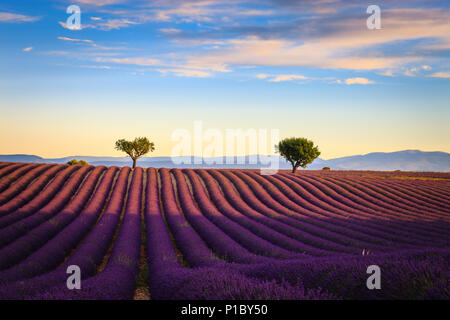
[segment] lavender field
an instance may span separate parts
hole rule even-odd
[[[302,171],[295,174],[283,170],[273,176],[264,176],[253,170],[121,168],[117,167],[11,163],[0,163],[0,299],[301,299],[449,299],[450,217],[450,173],[350,171]],[[68,267],[74,265],[81,269],[81,290],[69,290],[66,284]],[[378,265],[381,270],[381,289],[369,290],[366,285],[369,265]]]

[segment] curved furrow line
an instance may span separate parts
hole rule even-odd
[[[345,197],[350,199],[361,207],[366,206],[366,211],[372,209],[371,214],[373,213],[372,218],[376,217],[381,218],[386,218],[390,220],[392,225],[397,227],[401,230],[417,232],[426,237],[430,234],[429,228],[426,227],[425,224],[431,224],[435,222],[422,220],[422,224],[418,224],[415,218],[410,217],[406,214],[397,212],[383,207],[383,201],[375,199],[369,195],[354,187],[343,183],[338,183],[330,178],[325,179],[302,177],[305,179],[300,179],[297,177],[291,177],[293,180],[298,182],[307,180],[316,186],[321,187],[325,185]],[[360,211],[364,212],[364,208]],[[384,211],[376,211],[380,209]]]
[[[212,203],[205,190],[198,175],[189,169],[186,173],[193,188],[193,194],[201,211],[202,214],[226,234],[243,247],[256,254],[261,255],[256,257],[247,252],[248,258],[242,255],[244,259],[250,260],[252,261],[248,261],[252,263],[268,261],[268,257],[285,259],[283,258],[303,258],[308,256],[303,254],[305,247],[301,248],[301,250],[297,247],[291,249],[291,246],[281,248],[293,251],[293,252],[284,251],[280,252],[280,248],[273,245],[250,230],[221,213],[219,209]],[[281,253],[276,256],[270,255],[269,252],[274,252],[273,249]],[[291,250],[296,248],[296,251]]]
[[[418,219],[425,222],[430,222],[430,224],[417,226],[418,230],[422,229],[426,232],[429,231],[433,231],[436,229],[440,229],[437,225],[433,225],[432,222],[435,221],[436,216],[428,211],[428,216],[415,209],[407,210],[400,202],[396,208],[395,201],[380,193],[377,193],[371,189],[359,183],[356,188],[356,186],[342,180],[329,178],[328,180],[332,181],[344,188],[361,196],[373,203],[377,204],[386,208],[392,212],[397,211],[397,216],[400,218],[405,218],[406,220],[413,221]]]
[[[19,169],[27,165],[26,163],[11,163],[11,164],[0,169],[0,179],[2,179],[9,174],[13,173],[14,171]]]
[[[425,184],[425,182],[422,184],[416,186],[419,188],[423,188],[425,192],[426,191],[434,195],[439,199],[445,199],[446,203],[450,202],[450,197],[449,193],[450,185],[450,181],[446,181],[445,186],[433,182]]]
[[[0,179],[0,193],[6,190],[11,184],[31,170],[39,166],[41,166],[37,164],[26,164],[11,173]]]
[[[9,242],[0,249],[0,270],[8,268],[21,261],[38,249],[77,217],[87,201],[90,197],[92,192],[97,184],[97,182],[105,167],[96,167],[88,177],[84,184],[84,188],[62,209],[63,201],[61,198],[61,204],[55,204],[54,211],[40,211],[38,216],[32,216],[19,225],[13,225],[14,229],[6,229],[7,231],[12,230],[9,234]],[[77,186],[74,182],[74,188],[67,190],[67,194],[72,193]],[[86,168],[86,174],[90,168]]]
[[[230,172],[219,173],[219,171],[210,170],[209,172],[218,182],[226,194],[228,199],[235,207],[235,208],[251,218],[256,220],[277,231],[312,247],[333,252],[348,253],[355,253],[354,249],[348,248],[325,239],[315,236],[308,232],[309,227],[304,223],[290,219],[268,208],[262,204],[244,183],[230,176],[227,178],[224,176]],[[238,193],[232,189],[232,183],[236,189]],[[292,227],[296,224],[297,228]]]
[[[57,167],[46,175],[31,185],[31,187],[26,189],[16,197],[4,205],[0,207],[2,215],[0,217],[0,228],[3,228],[8,225],[32,214],[40,209],[53,199],[54,196],[75,171],[79,169],[79,167],[70,166],[72,167],[66,167],[61,171],[59,167]]]
[[[387,240],[391,243],[405,243],[405,246],[418,245],[410,240],[409,234],[405,237],[398,237],[396,228],[386,226],[392,221],[384,219],[373,219],[373,216],[357,209],[350,208],[351,210],[345,211],[333,206],[335,199],[331,196],[326,195],[317,189],[311,193],[299,184],[279,175],[275,175],[274,177],[264,177],[271,182],[291,200],[300,206],[310,209],[320,221],[329,220],[331,224],[340,226],[345,228],[349,228],[354,232],[366,237],[369,236],[368,240],[382,239]]]
[[[318,227],[318,235],[329,236],[331,232],[330,240],[336,241],[342,244],[356,247],[361,249],[371,247],[371,249],[386,250],[395,244],[387,241],[382,237],[375,238],[360,232],[356,232],[348,227],[352,226],[355,230],[361,227],[349,219],[345,219],[345,227],[338,226],[335,222],[327,222],[324,217],[318,218],[319,214],[310,211],[300,206],[291,200],[277,188],[274,184],[282,185],[281,181],[275,179],[274,183],[267,181],[271,178],[270,176],[265,179],[255,173],[249,172],[242,173],[233,171],[233,173],[243,179],[255,193],[260,200],[264,202],[273,209],[280,213],[284,212],[293,218],[311,223]],[[298,195],[292,192],[290,194],[286,185],[283,190],[293,198]]]
[[[431,194],[438,198],[439,200],[442,196],[447,202],[450,201],[450,196],[449,192],[450,184],[450,179],[443,181],[428,180],[424,181],[420,180],[414,180],[402,181],[406,179],[391,179],[396,181],[398,184],[414,186],[419,190],[426,190],[427,194]]]
[[[4,204],[16,196],[20,193],[32,183],[35,179],[39,177],[46,171],[50,170],[54,166],[51,164],[47,164],[45,165],[41,165],[31,170],[27,173],[21,177],[15,182],[6,190],[0,193],[0,206]]]
[[[95,275],[98,267],[109,247],[119,222],[127,192],[128,180],[128,176],[130,171],[130,167],[125,167],[120,170],[119,176],[116,181],[110,198],[106,205],[106,208],[100,219],[93,228],[82,241],[75,251],[63,264],[53,271],[26,281],[18,281],[10,283],[0,287],[0,297],[25,298],[29,298],[36,294],[38,294],[49,288],[60,285],[67,280],[67,267],[71,265],[78,265],[82,271],[81,274],[82,279],[86,279]]]
[[[3,168],[12,164],[14,163],[8,162],[0,162],[0,169],[4,169]]]
[[[334,178],[328,176],[324,178],[313,178],[304,176],[302,178],[310,182],[313,180],[320,184],[327,182],[331,187],[339,187],[340,195],[344,189],[344,191],[346,196],[351,195],[353,200],[361,205],[369,207],[373,209],[380,217],[384,217],[390,219],[413,220],[417,217],[410,212],[403,211],[399,208],[393,207],[373,195],[373,190],[371,195],[371,189],[367,190],[363,186],[362,191],[349,183],[345,183],[338,179],[343,179],[341,178]],[[300,179],[298,176],[293,179]]]
[[[424,192],[419,188],[414,188],[410,185],[404,184],[399,184],[393,180],[388,182],[383,179],[371,178],[370,182],[375,181],[378,185],[395,190],[400,193],[403,193],[409,196],[408,198],[416,199],[423,205],[427,206],[431,206],[434,208],[439,210],[445,207],[447,211],[450,211],[450,201],[446,201],[443,197],[437,198],[431,195],[430,192]]]
[[[280,173],[280,175],[276,175],[277,178],[283,178],[291,181],[304,189],[299,192],[310,192],[315,197],[319,199],[324,203],[337,209],[342,210],[338,212],[347,217],[350,212],[357,215],[362,219],[370,219],[375,216],[384,219],[388,220],[392,217],[387,215],[380,209],[383,209],[354,195],[345,189],[325,179],[318,177],[295,176],[291,174]]]
[[[266,218],[247,206],[244,212],[235,209],[228,200],[228,197],[237,195],[234,189],[226,195],[222,194],[221,187],[206,170],[198,170],[197,173],[205,185],[208,191],[212,201],[218,210],[218,211],[231,220],[245,228],[257,236],[279,247],[304,254],[315,256],[321,256],[330,255],[329,251],[317,248],[294,239],[272,228],[261,222],[251,218],[253,214],[259,217]],[[226,192],[230,186],[225,186]],[[192,175],[187,171],[188,174]]]
[[[373,234],[374,225],[376,229],[376,223],[382,226],[387,222],[380,220],[382,221],[374,221],[362,220],[358,219],[358,223],[353,225],[353,227],[358,230],[364,229],[363,230]],[[260,176],[254,173],[245,172],[248,175],[252,175],[261,182],[265,183],[268,188],[272,187],[274,192],[280,192],[273,186],[272,186]],[[267,177],[266,175],[266,180],[271,179],[278,184],[282,183],[282,182],[272,177]],[[344,223],[352,224],[350,223],[355,222],[349,216],[347,220],[346,218]],[[401,242],[410,243],[409,238],[410,238],[408,234],[407,237],[403,238]],[[291,191],[291,198],[301,199],[299,196]],[[279,205],[283,200],[279,198],[276,199],[278,200],[273,202],[274,205]],[[388,240],[391,233],[385,233],[381,234],[384,239],[387,235]],[[299,192],[303,197],[307,193],[304,189]],[[333,224],[338,223],[342,221],[342,219],[338,220],[333,219]],[[262,195],[261,200],[268,198],[266,195]],[[368,228],[364,228],[365,223],[371,226]],[[289,187],[287,190],[285,185],[284,188],[280,188],[280,189],[289,191]],[[309,204],[304,201],[300,201],[300,204]],[[284,201],[291,201],[285,197],[284,197]],[[344,224],[343,227],[351,227]],[[274,176],[280,179],[284,179],[277,176]],[[358,218],[357,216],[353,216],[353,218]],[[288,184],[293,182],[287,181]],[[298,207],[297,207],[297,209],[303,209]],[[322,219],[318,221],[324,221]],[[298,186],[293,185],[297,188]],[[244,173],[239,173],[242,175]],[[396,242],[399,240],[397,238]],[[433,238],[433,243],[435,242]],[[380,236],[380,233],[377,235]]]
[[[423,180],[411,178],[407,179],[395,176],[387,176],[379,174],[367,174],[361,173],[356,175],[354,174],[339,174],[336,170],[331,174],[312,174],[309,176],[324,178],[331,175],[337,178],[350,178],[361,179],[368,178],[383,181],[388,185],[392,184],[396,184],[400,187],[412,188],[413,193],[420,192],[426,197],[433,196],[439,203],[443,198],[448,203],[450,200],[449,187],[450,189],[450,178],[445,178],[449,180]]]
[[[373,190],[389,197],[393,200],[393,206],[395,202],[408,203],[410,207],[415,207],[417,212],[422,212],[422,216],[423,215],[429,216],[431,222],[435,222],[439,221],[439,223],[431,223],[435,229],[440,229],[443,231],[450,231],[450,212],[442,203],[441,207],[434,206],[430,201],[430,206],[426,206],[426,202],[406,194],[404,189],[399,191],[395,190],[394,191],[391,185],[389,191],[384,192],[382,188],[385,186],[376,182],[372,182],[369,183],[363,182],[367,187]],[[370,183],[374,185],[370,186]]]
[[[383,188],[375,181],[368,183],[362,180],[362,179],[358,181],[353,178],[338,178],[337,181],[341,181],[348,184],[353,186],[358,189],[362,187],[364,191],[365,189],[369,193],[374,197],[385,202],[392,208],[397,208],[403,212],[408,213],[412,213],[419,217],[423,217],[423,214],[419,214],[422,210],[426,210],[426,216],[430,218],[442,218],[443,209],[439,210],[427,207],[420,206],[420,205],[416,198],[415,201],[408,200],[404,199],[406,195],[399,196],[392,188],[388,187]]]
[[[448,187],[450,183],[450,176],[445,177],[439,177],[443,180],[423,179],[425,180],[419,179],[403,179],[394,177],[390,179],[385,179],[394,181],[399,184],[409,186],[413,186],[419,189],[426,188],[424,189],[429,189],[436,192],[436,195],[438,195],[442,192],[445,196],[449,197]]]
[[[49,170],[42,174],[34,181],[28,187],[6,203],[0,206],[0,221],[5,217],[16,210],[24,206],[29,202],[33,200],[36,196],[40,194],[41,192],[49,183],[55,176],[59,172],[68,166],[52,166]],[[3,225],[0,223],[0,229]]]
[[[352,205],[350,200],[338,194],[333,190],[324,185],[320,186],[312,186],[316,188],[306,190],[307,184],[304,189],[301,183],[297,183],[281,175],[276,175],[272,177],[274,182],[277,180],[287,185],[288,190],[281,185],[280,189],[291,194],[290,198],[301,206],[310,207],[311,204],[316,206],[322,210],[317,210],[315,206],[310,209],[324,216],[321,218],[329,219],[331,218],[334,223],[343,227],[348,227],[346,220],[352,219],[356,221],[355,229],[374,237],[378,237],[397,243],[403,243],[408,245],[421,246],[423,242],[418,242],[410,237],[410,232],[405,232],[397,226],[391,225],[394,221],[385,219],[374,219],[374,215],[368,214],[361,210],[350,208],[352,210],[342,211],[334,204],[345,203]]]
[[[222,172],[234,183],[244,197],[244,192],[246,192],[245,198],[247,199],[256,197],[262,205],[259,205],[260,207],[270,209],[280,214],[276,219],[282,221],[291,226],[307,232],[312,235],[334,244],[336,246],[343,246],[348,247],[348,253],[360,253],[364,247],[355,246],[355,239],[350,238],[345,235],[337,233],[328,229],[324,229],[324,223],[317,221],[318,225],[313,223],[313,219],[308,211],[293,205],[301,212],[296,212],[284,206],[279,202],[274,200],[266,191],[263,187],[250,177],[243,174],[241,175],[236,172]],[[370,245],[371,249],[381,249],[372,243]],[[249,189],[253,194],[249,194]]]
[[[320,181],[317,179],[300,179],[289,175],[281,174],[280,176],[284,177],[304,187],[316,197],[322,200],[322,204],[327,203],[333,204],[333,206],[350,210],[355,214],[365,219],[365,223],[371,223],[369,219],[377,219],[386,220],[384,224],[379,224],[375,227],[393,236],[400,235],[406,239],[410,237],[411,232],[415,232],[417,230],[409,225],[406,225],[406,221],[401,221],[392,219],[392,216],[387,217],[374,209],[378,207],[371,203],[370,203],[348,191],[344,188],[327,180]],[[430,240],[426,236],[430,234],[420,235],[416,235],[415,240],[425,241],[425,242]]]
[[[67,182],[55,195],[50,202],[41,209],[35,213],[31,212],[27,217],[8,226],[2,229],[1,228],[0,241],[0,248],[2,248],[6,245],[13,242],[14,240],[28,232],[45,221],[49,220],[61,210],[68,202],[71,198],[73,193],[77,190],[89,171],[92,170],[92,167],[83,167],[72,175]],[[15,216],[18,212],[11,214]]]
[[[310,233],[314,233],[313,232],[318,235],[323,234],[324,229],[323,231],[322,227],[314,228],[313,228],[309,225],[304,223],[300,224],[296,221],[292,219],[285,219],[289,217],[285,217],[284,220],[291,225],[295,226],[300,229],[305,230],[306,230]],[[246,195],[246,198],[245,198],[247,202],[250,201],[248,197]],[[235,179],[232,181],[236,183],[236,179]],[[310,221],[307,221],[307,223],[310,223]],[[333,241],[337,241],[335,240],[337,239],[333,239]],[[335,245],[337,246],[338,244],[336,243]],[[292,212],[289,214],[292,215]],[[336,238],[336,234],[335,233],[335,238]]]
[[[197,232],[222,260],[227,261],[241,263],[250,263],[267,261],[265,259],[252,253],[253,246],[248,247],[244,244],[252,244],[252,239],[249,241],[242,241],[244,238],[240,232],[226,227],[222,229],[223,225],[216,225],[207,218],[208,214],[205,210],[203,214],[195,204],[187,184],[186,179],[180,169],[172,169],[171,171],[175,177],[178,194],[178,198],[184,215]],[[196,197],[201,197],[202,193]],[[259,241],[262,239],[256,239]]]
[[[440,228],[437,226],[439,222],[431,218],[425,219],[421,219],[421,215],[417,216],[410,212],[402,211],[400,208],[394,211],[395,208],[389,209],[387,204],[382,200],[376,198],[370,195],[370,191],[365,190],[365,188],[361,186],[357,188],[347,183],[329,178],[320,181],[316,180],[319,183],[325,183],[336,190],[341,194],[351,198],[356,202],[369,206],[374,207],[378,206],[384,210],[380,215],[390,219],[392,225],[398,226],[401,230],[413,232],[426,238],[433,234],[437,231],[438,233]]]
[[[96,275],[83,280],[82,289],[78,290],[68,290],[65,285],[56,286],[48,290],[45,294],[52,299],[105,299],[109,300],[116,299],[132,300],[136,285],[136,278],[139,264],[141,232],[140,233],[142,196],[143,169],[138,167],[133,170],[133,175],[126,199],[126,205],[124,209],[123,217],[119,227],[117,237],[114,241],[111,253],[104,268]],[[128,180],[125,186],[128,187]]]
[[[446,231],[442,227],[438,217],[430,213],[427,215],[420,213],[416,208],[415,212],[406,210],[401,208],[400,203],[399,205],[398,212],[396,216],[398,220],[394,223],[399,223],[398,221],[404,221],[404,226],[414,230],[422,235],[426,236],[435,232],[442,232]],[[332,180],[337,185],[354,194],[363,198],[386,208],[390,207],[389,211],[392,212],[395,208],[393,200],[389,200],[389,205],[386,201],[386,196],[374,194],[375,191],[373,191],[366,187],[359,185],[357,187],[345,182],[337,180]],[[330,182],[332,179],[328,179]],[[418,223],[419,220],[422,223]]]
[[[86,185],[82,192],[88,193],[93,192],[93,195],[88,204],[76,218],[38,249],[32,252],[28,257],[18,264],[6,270],[0,272],[0,283],[10,282],[16,280],[34,277],[49,272],[60,264],[69,256],[71,252],[89,231],[98,220],[110,191],[118,167],[111,167],[106,172],[99,180],[96,190],[92,192],[90,186]],[[71,207],[66,208],[65,212],[69,214],[74,214],[82,200],[78,198],[78,204],[74,203]]]

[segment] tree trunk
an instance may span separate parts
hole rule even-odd
[[[298,168],[298,166],[293,166],[292,173],[295,174]]]
[[[133,161],[133,165],[132,169],[135,169],[136,167],[137,158],[134,158]]]

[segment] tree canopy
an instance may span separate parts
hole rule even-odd
[[[67,164],[72,165],[80,165],[85,166],[83,165],[88,165],[88,163],[87,162],[83,160],[78,160],[75,159],[68,161]]]
[[[305,138],[291,137],[293,138],[287,138],[280,141],[277,147],[279,154],[292,164],[292,173],[295,173],[299,166],[300,167],[304,168],[309,164],[313,162],[321,153],[316,145],[315,147],[313,142]]]
[[[137,137],[133,141],[129,141],[124,139],[120,139],[116,141],[115,145],[115,149],[122,151],[129,155],[133,161],[133,170],[136,166],[136,163],[138,158],[150,152],[154,151],[155,147],[153,142],[151,142],[145,137]]]

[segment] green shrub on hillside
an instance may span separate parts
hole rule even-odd
[[[89,164],[87,162],[83,160],[78,160],[74,159],[69,161],[68,160],[67,164],[72,165],[79,165],[84,166]]]

